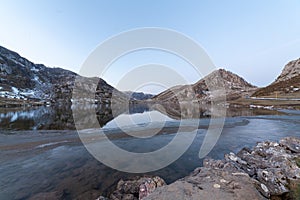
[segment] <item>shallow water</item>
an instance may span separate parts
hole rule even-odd
[[[42,127],[61,127],[65,124],[55,125],[55,120],[64,118],[61,113],[57,118],[57,113],[63,112],[44,107],[40,107],[33,110],[25,110],[29,114],[12,113],[21,111],[7,111],[1,113],[0,151],[0,199],[29,199],[40,193],[56,192],[64,199],[93,199],[112,190],[117,181],[121,178],[126,178],[138,175],[118,171],[104,165],[91,156],[81,142],[76,132],[72,130],[46,130]],[[220,138],[208,156],[215,159],[222,159],[225,153],[236,152],[245,146],[251,147],[260,141],[270,140],[277,141],[282,138],[288,136],[300,137],[300,111],[284,111],[286,114],[278,113],[271,115],[241,116],[227,118]],[[126,150],[134,152],[150,152],[163,147],[175,137],[176,131],[181,121],[170,117],[156,111],[148,111],[144,112],[140,110],[138,114],[128,113],[119,114],[115,121],[108,120],[102,125],[107,134],[118,135],[122,130],[115,124],[125,122],[131,116],[137,116],[132,126],[125,123],[125,131],[145,130],[163,126],[164,130],[161,134],[148,138],[139,138],[119,136],[113,139],[113,143]],[[193,169],[202,165],[202,161],[198,156],[201,145],[205,136],[209,119],[200,119],[201,125],[192,144],[188,149],[177,161],[162,169],[148,173],[152,175],[159,175],[169,183],[189,174]],[[153,114],[166,121],[155,120],[151,124],[149,116]],[[193,118],[183,120],[186,125],[193,123]],[[64,128],[72,127],[70,122],[65,122],[70,124]],[[29,121],[32,126],[25,125]],[[97,141],[100,145],[102,141]]]

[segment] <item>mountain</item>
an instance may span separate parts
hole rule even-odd
[[[0,46],[0,81],[1,95],[5,97],[18,98],[25,99],[23,98],[44,99],[51,99],[53,92],[53,86],[56,84],[62,84],[74,80],[76,74],[70,71],[59,68],[50,68],[45,66],[41,64],[35,64],[22,57],[18,54],[5,48]]]
[[[74,88],[75,78],[83,81],[79,84],[81,88],[88,88],[90,83],[97,84],[96,94],[92,98],[101,103],[110,103],[112,95],[114,94],[117,100],[123,101],[129,98],[124,94],[111,86],[103,80],[95,77],[91,78],[80,77],[78,74],[61,68],[53,68],[40,64],[35,64],[22,57],[17,53],[0,46],[0,98],[10,100],[8,101],[19,100],[49,101],[54,102],[71,102],[72,96],[72,92]]]
[[[130,99],[135,100],[146,100],[151,98],[155,95],[150,94],[142,93],[144,92],[139,92],[125,91],[124,93],[128,95]]]
[[[292,61],[291,61],[287,64],[286,64],[281,73],[274,82],[267,86],[256,91],[252,96],[255,97],[283,97],[300,98],[300,58],[297,59]]]
[[[276,83],[289,80],[300,75],[300,58],[297,59],[292,61],[291,61],[287,64],[285,66],[278,78],[275,81]]]
[[[194,84],[190,85],[176,86],[169,89],[153,97],[152,100],[165,102],[167,101],[175,103],[178,99],[178,98],[184,101],[196,101],[205,103],[209,103],[213,97],[217,98],[222,95],[222,89],[225,89],[226,99],[231,100],[237,99],[243,96],[247,96],[255,91],[257,87],[252,85],[239,76],[229,71],[223,69],[219,69],[214,71],[210,74],[205,77]],[[213,89],[213,91],[210,91],[206,83],[210,83],[210,89]]]

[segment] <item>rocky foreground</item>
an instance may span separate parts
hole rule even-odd
[[[193,173],[167,186],[164,181],[158,177],[137,177],[136,179],[124,181],[120,179],[115,191],[111,194],[109,198],[99,197],[98,200],[158,200],[162,199],[167,200],[173,200],[177,199],[184,200],[214,199],[247,200],[271,199],[275,200],[284,199],[300,199],[300,139],[288,137],[283,139],[279,142],[265,142],[259,143],[252,149],[244,148],[236,154],[232,153],[226,154],[224,160],[205,159],[202,167],[195,169]]]

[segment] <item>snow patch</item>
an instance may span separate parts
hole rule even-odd
[[[10,122],[13,122],[17,120],[18,118],[18,113],[14,113],[14,114],[11,118]]]
[[[16,64],[21,65],[19,66],[25,67],[25,65],[20,62],[16,60],[14,59],[16,58],[9,59],[15,63]]]
[[[18,94],[19,92],[19,90],[15,87],[11,87],[12,91],[14,94]]]
[[[40,70],[34,67],[33,68],[32,66],[31,71],[37,72],[41,71]]]
[[[255,109],[253,108],[262,109],[266,109],[271,110],[275,108],[272,106],[268,106],[254,105],[250,104],[252,105],[249,105],[250,109]]]
[[[39,81],[39,77],[38,76],[34,76],[34,80],[37,81]]]

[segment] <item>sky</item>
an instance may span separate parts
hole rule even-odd
[[[36,63],[41,63],[51,67],[61,67],[78,73],[82,65],[93,50],[108,38],[128,30],[145,27],[155,27],[171,29],[186,35],[201,45],[214,63],[216,67],[229,70],[241,76],[251,83],[258,86],[265,86],[273,82],[287,63],[300,57],[300,0],[260,0],[246,1],[230,0],[226,1],[206,0],[185,1],[167,0],[158,1],[148,0],[92,0],[82,1],[60,0],[29,0],[25,1],[19,0],[0,0],[0,45],[17,52],[22,56]],[[115,62],[103,77],[110,84],[117,86],[118,80],[135,66],[153,63],[159,63],[170,66],[181,73],[192,84],[199,79],[188,64],[176,56],[163,52],[147,50],[142,52],[134,52],[121,58]]]

